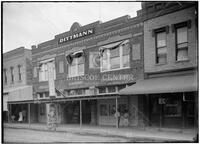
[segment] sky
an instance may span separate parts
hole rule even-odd
[[[32,45],[37,45],[43,42],[53,39],[55,35],[68,31],[74,22],[79,22],[82,26],[99,20],[104,22],[126,15],[130,15],[131,18],[137,16],[136,11],[142,8],[140,2],[61,2],[57,3],[49,2],[51,3],[43,2],[25,2],[27,3],[19,2],[10,2],[8,3],[3,3],[3,53],[7,52],[14,49],[24,46],[25,48],[30,49]]]

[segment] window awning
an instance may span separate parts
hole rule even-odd
[[[152,78],[139,81],[135,84],[119,91],[119,94],[121,95],[125,95],[142,94],[149,94],[162,93],[181,92],[197,91],[198,90],[197,83],[197,76],[195,75],[188,75],[186,76],[174,76],[166,77]]]
[[[102,46],[101,46],[99,50],[101,51],[107,49],[111,49],[119,46],[120,45],[121,45],[128,42],[130,40],[125,40],[121,41],[110,44]]]

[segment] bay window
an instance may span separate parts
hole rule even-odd
[[[107,71],[120,69],[127,68],[130,66],[130,47],[129,42],[130,41],[126,40],[122,42],[113,43],[115,44],[109,44],[113,46],[109,47],[109,45],[108,45],[101,47],[104,48],[105,46],[105,49],[101,49],[101,72]]]

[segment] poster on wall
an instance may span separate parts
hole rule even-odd
[[[49,103],[51,104],[47,104],[47,125],[50,130],[54,130],[55,132],[57,125],[57,105],[53,103]]]

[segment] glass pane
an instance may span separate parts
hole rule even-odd
[[[110,51],[110,55],[111,59],[113,57],[118,57],[119,55],[119,47],[118,47],[114,49],[111,49]]]
[[[103,59],[106,60],[108,59],[108,50],[106,48],[103,53]]]
[[[130,60],[129,55],[124,55],[123,58],[123,67],[129,67],[129,62]]]
[[[157,33],[157,47],[162,47],[166,46],[166,32],[161,32],[163,33]]]
[[[185,43],[178,44],[178,48],[187,48],[188,47],[188,43],[187,42]]]
[[[80,64],[79,66],[78,64],[78,75],[83,75],[84,73],[84,64]]]
[[[188,58],[188,49],[179,49],[177,55],[177,59],[178,61],[183,60],[187,60]]]
[[[158,54],[166,54],[167,52],[167,48],[165,47],[161,48],[158,49]]]
[[[81,57],[78,58],[78,64],[83,64],[84,63],[84,59],[82,55]]]
[[[130,47],[129,43],[126,43],[122,45],[123,56],[124,55],[128,55],[130,52]]]
[[[115,58],[111,58],[110,62],[111,60],[111,69],[121,68],[120,67],[120,57],[113,57]]]
[[[187,42],[187,27],[181,27],[183,28],[178,28],[177,31],[177,43],[182,43]]]
[[[158,63],[162,63],[162,64],[167,62],[167,56],[165,55],[161,55],[157,57],[157,61]]]
[[[108,70],[108,60],[102,60],[102,69],[103,71]]]
[[[108,114],[108,112],[107,105],[100,105],[100,115],[103,116],[107,116]]]
[[[106,93],[106,88],[104,87],[99,87],[99,93]]]
[[[116,92],[115,86],[110,86],[109,85],[108,90],[109,93]]]
[[[78,58],[73,58],[72,61],[71,65],[75,65],[76,63],[76,59]]]

